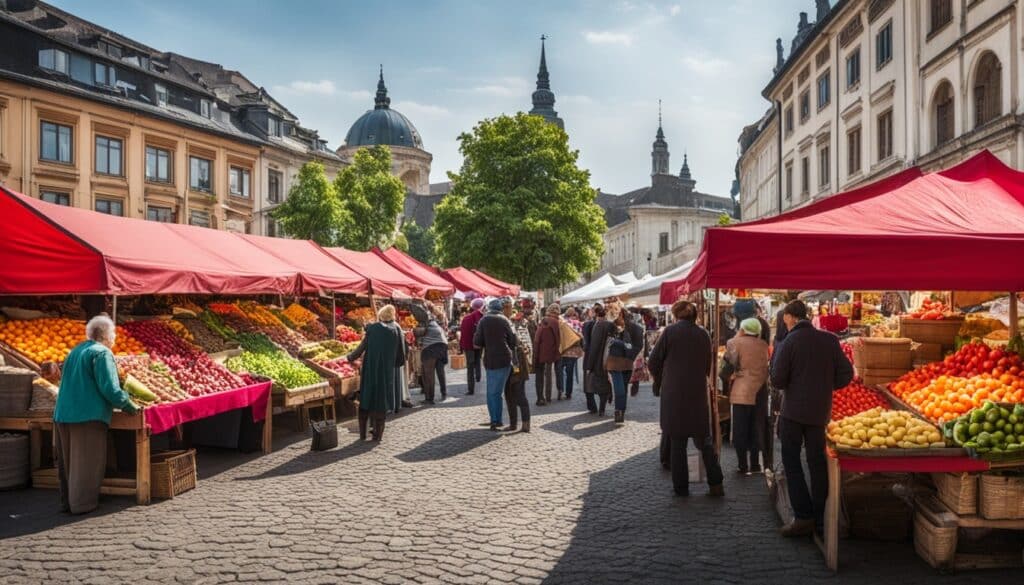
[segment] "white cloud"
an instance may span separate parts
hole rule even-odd
[[[274,91],[278,93],[293,95],[334,95],[337,91],[335,84],[331,81],[326,79],[317,81],[307,81],[299,80],[293,81],[283,86],[279,85],[274,87]]]
[[[530,83],[527,79],[520,77],[509,76],[505,77],[487,78],[477,80],[478,84],[468,88],[453,90],[460,93],[469,93],[500,97],[505,97],[520,96],[531,91],[531,87]]]
[[[670,16],[676,16],[680,13],[682,9],[680,5],[676,4],[670,7],[669,12]]]
[[[375,95],[368,90],[345,90],[338,93],[352,99],[357,100],[367,100],[372,98]]]
[[[728,69],[731,63],[723,58],[711,57],[687,56],[682,59],[683,66],[696,74],[706,76],[716,76]]]
[[[633,43],[633,38],[632,34],[624,32],[608,31],[586,31],[583,33],[586,41],[592,44],[617,44],[625,46],[629,46]]]
[[[399,101],[392,104],[393,108],[401,112],[412,119],[432,117],[446,117],[451,115],[451,111],[441,106],[420,103],[415,101],[407,100],[409,101]]]

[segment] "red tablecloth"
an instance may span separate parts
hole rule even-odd
[[[272,383],[268,381],[232,390],[215,393],[182,401],[146,407],[143,412],[146,423],[154,434],[162,433],[178,425],[251,405],[254,423],[265,419],[267,403],[270,397]]]
[[[966,456],[941,456],[901,457],[874,457],[838,456],[841,471],[868,473],[892,472],[897,473],[935,473],[948,472],[952,473],[986,471],[990,469],[989,462],[982,460],[972,459]]]

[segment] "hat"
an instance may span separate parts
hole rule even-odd
[[[742,321],[740,325],[741,329],[747,334],[753,336],[760,336],[762,329],[760,321],[755,318],[747,318]]]
[[[489,301],[487,305],[488,311],[493,312],[501,312],[503,308],[503,303],[502,299],[498,298],[494,298]]]
[[[547,307],[546,314],[549,315],[558,315],[561,313],[561,309],[557,303],[553,303]]]
[[[485,301],[481,298],[477,298],[472,301],[470,306],[472,310],[478,310],[485,305]]]

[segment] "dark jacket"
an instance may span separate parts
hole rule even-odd
[[[761,317],[757,317],[757,318],[761,325],[761,333],[760,338],[770,345],[772,336],[770,324],[766,320]]]
[[[595,319],[590,319],[583,323],[581,330],[582,338],[582,348],[584,351],[584,364],[583,369],[587,371],[586,362],[586,357],[589,353],[589,344],[593,328],[596,321]]]
[[[533,364],[548,364],[560,362],[561,356],[559,349],[560,345],[560,340],[559,321],[558,317],[544,317],[537,329],[534,337],[533,350]]]
[[[662,431],[672,438],[695,438],[699,440],[710,436],[710,424],[708,378],[712,371],[712,342],[707,331],[690,321],[680,321],[671,325],[664,330],[649,357],[648,366],[654,380],[654,386],[661,396],[660,420]]]
[[[853,368],[840,347],[839,340],[834,334],[814,328],[810,322],[805,320],[798,323],[787,335],[784,342],[778,346],[772,361],[771,381],[774,386],[783,390],[783,403],[781,416],[804,425],[824,426],[830,420],[833,392],[848,385],[853,377]]]
[[[600,374],[604,374],[606,371],[604,363],[604,348],[608,338],[616,328],[614,323],[605,319],[596,321],[590,333],[584,365],[585,370]]]
[[[475,349],[474,344],[474,338],[476,329],[479,322],[483,317],[483,313],[478,310],[473,310],[464,317],[460,324],[460,346],[463,351]]]
[[[485,369],[499,369],[511,366],[513,361],[513,350],[516,344],[516,338],[510,322],[507,317],[499,313],[489,313],[482,318],[477,326],[474,338],[474,346],[484,350],[483,365]]]
[[[774,344],[777,345],[784,341],[788,333],[788,330],[783,318],[783,311],[781,308],[776,315],[776,328],[774,340]]]
[[[400,388],[400,380],[397,368],[405,363],[404,346],[404,334],[395,322],[376,322],[366,326],[364,337],[358,348],[348,355],[348,361],[354,361],[365,353],[361,369],[360,390],[360,409],[370,411],[394,411],[396,395],[400,396],[400,389],[398,393],[395,388]]]
[[[631,358],[634,359],[642,353],[644,349],[645,337],[645,327],[635,318],[626,322],[624,338],[628,337],[628,341],[632,346]]]

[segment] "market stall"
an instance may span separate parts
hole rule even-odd
[[[685,277],[662,284],[662,302],[667,303],[692,290],[748,288],[841,290],[1012,291],[1024,289],[1024,275],[1009,268],[1024,251],[1024,174],[1012,170],[986,151],[949,170],[924,176],[915,168],[852,192],[837,195],[778,217],[736,226],[708,229],[701,254]],[[875,350],[874,357],[857,365],[858,372],[880,372],[876,381],[895,380],[875,387],[846,388],[836,394],[834,405],[843,408],[845,392],[862,395],[854,412],[833,413],[828,454],[830,489],[823,547],[829,568],[838,568],[839,507],[847,473],[899,472],[915,478],[927,471],[938,485],[954,477],[971,477],[979,484],[998,484],[1000,490],[976,491],[972,502],[990,513],[975,513],[937,502],[930,492],[913,494],[915,546],[922,557],[937,567],[1021,566],[1020,547],[1015,555],[974,557],[957,551],[957,531],[968,526],[1024,530],[1024,510],[1012,503],[1024,500],[1024,451],[1017,440],[1015,403],[1022,402],[1020,367],[1002,363],[1021,359],[1017,297],[1011,292],[1006,321],[1008,349],[1002,355],[977,342],[962,346],[955,355],[909,370],[915,335],[926,343],[935,343],[931,334],[942,330],[952,345],[960,324],[948,312],[926,304],[898,321],[906,342]],[[998,468],[1015,470],[1015,475],[1005,476],[989,472]],[[954,323],[934,325],[948,318]]]
[[[463,267],[452,268],[441,270],[440,274],[446,279],[460,292],[464,294],[474,294],[478,296],[490,296],[494,297],[507,295],[508,291],[503,287],[495,284],[490,281],[479,276],[473,272]]]
[[[428,294],[432,292],[444,296],[450,296],[456,291],[453,284],[441,276],[438,270],[423,263],[393,247],[386,250],[375,248],[371,251],[389,264],[404,274],[411,277],[417,281],[424,284]]]
[[[479,270],[473,269],[471,272],[486,281],[504,290],[504,295],[514,297],[519,297],[522,288],[517,285],[504,282]]]

